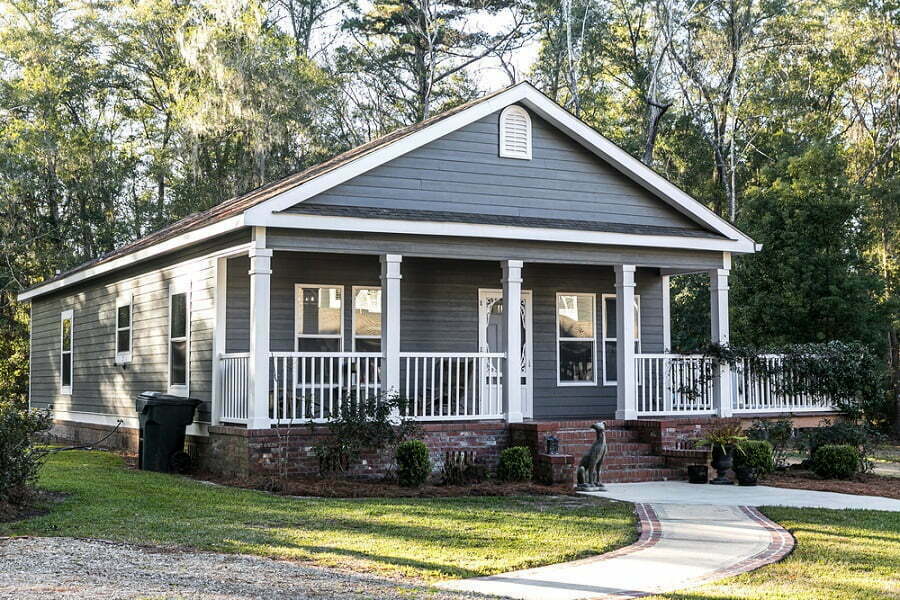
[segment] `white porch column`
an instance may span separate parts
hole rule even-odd
[[[671,308],[670,285],[670,275],[661,275],[662,295],[663,345],[663,352],[670,353],[672,348],[671,339]]]
[[[382,370],[383,378],[383,389],[389,394],[400,394],[400,349],[401,305],[400,295],[402,274],[401,269],[402,256],[395,254],[386,254],[381,256],[381,284],[382,328],[381,337],[383,360]]]
[[[521,340],[521,291],[523,262],[519,260],[508,260],[503,263],[502,289],[503,293],[503,319],[506,342],[506,357],[503,368],[503,396],[507,422],[522,422],[524,418],[522,405],[521,384],[522,345]]]
[[[227,302],[227,278],[228,256],[216,258],[215,276],[215,314],[213,344],[211,401],[212,406],[211,425],[220,425],[223,399],[222,388],[222,373],[221,356],[226,350],[225,338],[226,334]]]
[[[616,346],[617,368],[617,402],[616,419],[637,419],[637,394],[635,376],[635,344],[634,321],[635,289],[635,265],[623,265],[615,265],[616,283]]]
[[[269,416],[269,375],[270,331],[270,287],[272,250],[265,248],[265,228],[256,228],[264,231],[254,233],[254,245],[249,249],[250,265],[250,355],[249,370],[250,388],[248,429],[267,429],[271,423]]]
[[[711,342],[723,345],[728,345],[730,339],[729,328],[729,313],[728,286],[729,268],[709,270],[710,284]],[[717,413],[720,417],[728,417],[732,415],[732,386],[731,369],[729,365],[722,364],[715,375],[714,386],[714,400]]]

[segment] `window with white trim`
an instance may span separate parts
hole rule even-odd
[[[116,303],[115,344],[116,348],[115,363],[121,365],[131,362],[132,350],[132,296],[123,296],[118,298]]]
[[[61,342],[60,363],[60,393],[66,395],[72,395],[73,366],[74,334],[74,322],[72,309],[61,312],[60,325],[60,338]]]
[[[187,284],[172,284],[169,290],[169,393],[179,395],[187,395],[189,387],[190,367],[190,294]]]
[[[577,293],[557,293],[557,361],[558,385],[596,385],[596,335],[595,312],[595,294]]]
[[[616,322],[616,294],[602,294],[602,301],[603,373],[603,385],[617,385],[617,362],[616,341],[617,337]],[[635,353],[640,353],[641,336],[640,319],[640,295],[634,295],[634,321]]]
[[[501,112],[499,122],[499,157],[528,160],[532,159],[532,126],[529,113],[519,105],[510,105]]]
[[[339,352],[343,350],[343,286],[304,284],[295,284],[295,342],[296,352]]]
[[[382,315],[381,296],[381,287],[373,287],[353,286],[352,291],[353,296],[352,303],[352,324],[353,350],[357,352],[381,352]]]

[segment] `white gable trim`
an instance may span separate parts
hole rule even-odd
[[[753,241],[662,235],[630,234],[623,233],[500,225],[430,221],[350,217],[288,213],[270,214],[266,220],[266,227],[334,231],[343,231],[484,238],[606,245],[670,248],[745,253],[753,252]]]
[[[81,281],[136,264],[163,254],[196,244],[202,241],[236,230],[243,226],[243,217],[239,215],[180,235],[149,246],[146,248],[74,273],[68,276],[58,279],[23,292],[18,295],[18,301],[25,301],[71,285]]]
[[[244,215],[247,225],[271,225],[268,217],[330,189],[471,123],[516,103],[523,104],[573,138],[603,160],[683,214],[703,224],[733,241],[740,242],[739,247],[729,248],[735,252],[754,252],[756,247],[750,238],[674,185],[566,111],[527,82],[517,85],[423,129],[410,134],[271,198],[248,210]]]

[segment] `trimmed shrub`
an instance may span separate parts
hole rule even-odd
[[[398,468],[398,481],[401,486],[408,487],[417,487],[425,483],[431,471],[431,463],[427,446],[421,440],[409,440],[398,444],[396,452],[396,460]]]
[[[50,429],[52,422],[48,413],[34,410],[20,409],[12,403],[0,401],[0,502],[18,504],[28,499],[31,484],[35,481],[39,469],[47,452],[36,446],[39,436]]]
[[[792,440],[794,433],[793,422],[789,419],[781,419],[775,420],[757,419],[747,431],[748,438],[752,440],[763,440],[772,444],[774,461],[776,468],[782,468],[786,467],[787,451]]]
[[[529,449],[523,446],[515,446],[504,450],[501,452],[497,475],[499,480],[514,482],[530,481],[533,476],[533,460]]]
[[[800,447],[808,452],[809,464],[813,462],[818,448],[825,445],[850,445],[860,453],[860,464],[859,469],[865,472],[872,468],[871,459],[877,447],[885,442],[885,436],[866,425],[861,425],[851,422],[843,422],[831,423],[827,420],[822,420],[822,426],[804,431],[800,441]]]
[[[815,452],[812,463],[812,470],[818,475],[827,479],[849,479],[859,470],[861,458],[859,452],[855,447],[848,445],[821,445]]]
[[[754,469],[758,475],[770,473],[775,469],[773,446],[769,442],[761,440],[745,440],[737,444],[737,448],[733,455],[734,465],[735,468],[744,467],[749,467]]]

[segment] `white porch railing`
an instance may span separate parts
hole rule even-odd
[[[220,368],[221,400],[221,407],[220,418],[223,422],[234,423],[246,423],[248,418],[249,404],[249,353],[229,353],[220,355],[219,370]]]
[[[699,355],[648,354],[635,355],[636,363],[635,374],[636,378],[637,412],[639,416],[657,416],[691,414],[712,414],[715,410],[713,394],[713,362]]]
[[[406,413],[417,420],[446,420],[503,418],[502,367],[505,353],[417,353],[401,352],[401,386],[400,395],[408,402]]]
[[[716,361],[703,355],[639,354],[636,358],[636,403],[638,416],[674,416],[686,414],[713,414],[717,409],[714,392]],[[746,358],[732,368],[731,388],[726,396],[733,414],[813,412],[835,410],[828,399],[809,395],[803,392],[799,375],[791,373],[789,367],[785,367],[783,355],[762,356],[762,364],[755,366]]]
[[[756,368],[746,358],[733,368],[733,412],[737,413],[830,411],[835,409],[827,398],[813,396],[802,391],[800,376],[784,365],[784,356],[772,354],[761,356],[763,364]],[[794,392],[790,391],[792,387],[800,388]]]
[[[381,369],[382,357],[380,353],[344,352],[323,353],[303,352],[272,352],[270,356],[271,395],[269,416],[275,423],[290,423],[316,421],[326,421],[337,415],[343,402],[375,397],[381,393]]]

